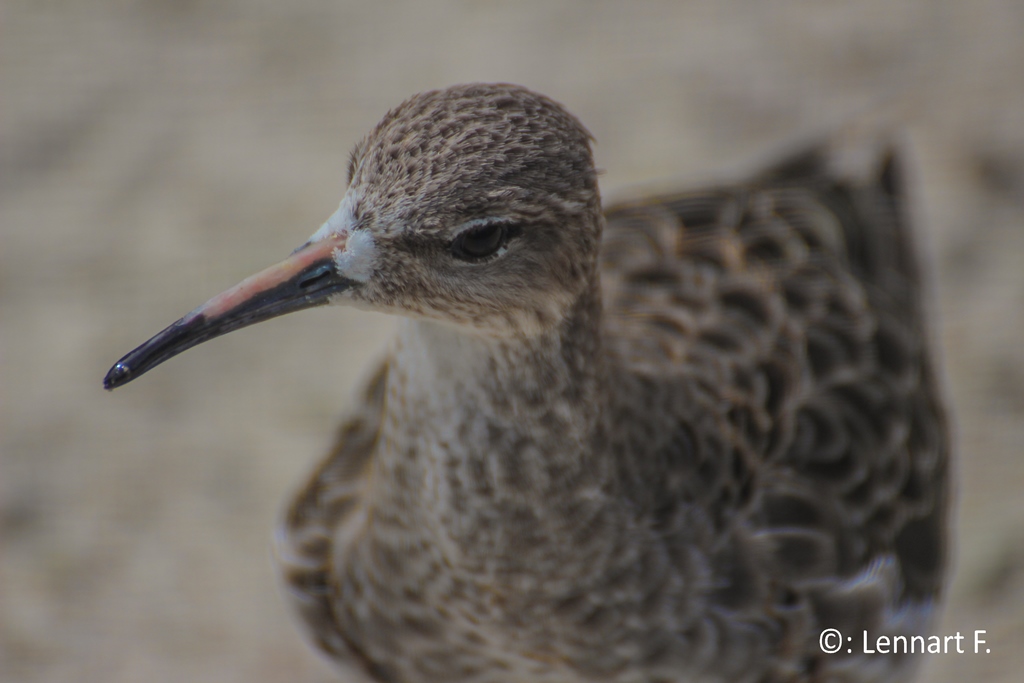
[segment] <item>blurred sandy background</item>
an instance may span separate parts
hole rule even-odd
[[[0,679],[7,681],[332,681],[335,675],[303,643],[279,595],[270,556],[270,532],[282,502],[328,444],[336,420],[389,334],[387,319],[348,311],[320,310],[280,319],[199,347],[111,395],[99,383],[112,361],[213,294],[290,253],[333,211],[342,193],[348,150],[388,108],[416,91],[474,80],[520,82],[566,103],[594,132],[606,199],[739,173],[787,145],[885,110],[904,126],[915,153],[919,220],[937,264],[936,302],[960,442],[957,574],[940,634],[986,629],[992,654],[927,657],[927,681],[1020,681],[1024,667],[1024,79],[1024,4],[1020,0],[691,2],[485,1],[397,3],[4,0],[0,6],[0,302]]]

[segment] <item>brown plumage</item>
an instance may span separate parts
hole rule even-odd
[[[898,158],[885,151],[870,178],[848,179],[830,169],[828,153],[815,149],[742,184],[621,205],[602,213],[586,129],[557,103],[514,85],[469,85],[417,95],[389,113],[352,154],[347,195],[337,213],[292,258],[205,305],[118,362],[106,381],[111,389],[201,340],[284,312],[330,301],[396,313],[408,319],[328,456],[290,506],[279,533],[280,559],[287,588],[314,640],[356,681],[897,681],[911,675],[915,656],[861,655],[859,635],[927,635],[942,590],[946,557],[948,440],[945,417],[929,355],[918,268],[906,218]],[[817,638],[828,627],[853,637],[850,653],[824,654]]]

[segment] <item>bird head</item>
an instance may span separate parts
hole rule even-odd
[[[529,337],[554,328],[593,279],[601,229],[600,202],[588,131],[556,102],[517,86],[475,84],[418,94],[395,108],[356,146],[350,158],[348,188],[336,212],[292,255],[213,298],[118,361],[103,381],[108,390],[120,386],[186,349],[236,329],[294,311],[327,304],[340,304],[454,325],[467,333],[497,337]]]

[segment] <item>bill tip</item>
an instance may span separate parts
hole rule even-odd
[[[110,369],[104,378],[103,383],[104,388],[109,391],[118,387],[130,380],[132,373],[130,368],[122,362],[118,362]]]

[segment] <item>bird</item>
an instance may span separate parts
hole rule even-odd
[[[477,83],[420,93],[391,110],[352,151],[340,207],[293,255],[211,299],[117,362],[103,381],[112,390],[198,343],[281,314],[330,303],[383,312],[401,318],[395,337],[340,428],[334,446],[288,505],[277,533],[277,555],[285,591],[309,637],[348,680],[367,682],[747,682],[902,681],[911,678],[942,603],[948,560],[950,423],[927,321],[925,277],[909,215],[906,164],[898,145],[885,141],[859,176],[837,166],[828,141],[816,143],[738,181],[641,198],[603,209],[589,130],[560,103],[518,85]],[[877,650],[876,636],[922,648]]]

